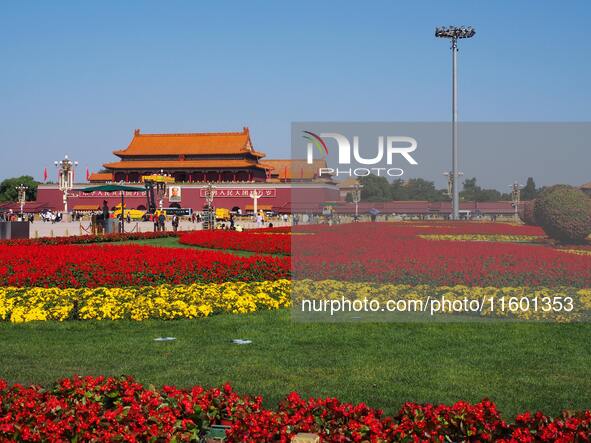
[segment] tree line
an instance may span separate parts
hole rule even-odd
[[[396,200],[401,201],[419,200],[432,202],[449,201],[449,196],[446,189],[437,189],[433,181],[429,181],[421,178],[414,178],[406,180],[396,179],[391,182],[384,177],[374,175],[362,176],[358,180],[361,185],[361,201],[375,202]],[[501,192],[495,189],[489,189],[483,188],[478,185],[475,177],[464,180],[460,196],[460,200],[481,202],[496,201],[512,201],[511,192]],[[521,200],[533,200],[544,188],[537,188],[533,178],[529,177],[525,185],[521,190]],[[349,192],[345,197],[348,202],[353,201],[353,195]]]

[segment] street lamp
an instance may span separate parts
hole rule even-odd
[[[205,188],[205,199],[208,207],[211,207],[214,199],[214,194],[215,188],[210,181]]]
[[[514,209],[514,217],[516,223],[518,220],[518,210],[520,202],[520,194],[521,190],[524,186],[519,184],[516,180],[512,185],[508,185],[511,189],[512,204]]]
[[[446,172],[448,171],[444,172],[443,171],[443,175],[447,177],[447,194],[451,199],[453,195],[453,176],[452,172]],[[458,172],[457,175],[460,176],[464,176],[463,172]]]
[[[74,168],[79,165],[77,161],[71,161],[66,154],[63,160],[54,162],[55,166],[59,168],[58,171],[58,187],[63,193],[64,213],[68,213],[68,204],[67,206],[68,192],[73,189],[74,181]]]
[[[355,204],[355,220],[358,220],[358,205],[361,199],[361,188],[364,186],[357,183],[354,185],[354,189],[352,195],[352,199]]]
[[[206,202],[205,213],[207,217],[207,229],[215,229],[215,216],[212,205],[214,200],[215,188],[211,182],[208,182],[205,188],[205,193],[204,197]]]
[[[457,121],[458,117],[457,106],[457,57],[458,47],[457,43],[458,39],[470,38],[475,35],[475,29],[472,27],[459,27],[452,26],[448,27],[437,27],[434,35],[438,38],[446,38],[451,40],[452,62],[452,176],[451,180],[452,188],[452,218],[457,221],[459,217],[458,156],[458,138]]]
[[[20,204],[20,210],[21,218],[23,215],[24,206],[26,199],[26,192],[28,189],[28,187],[22,184],[16,187],[16,188],[18,195],[18,200]]]
[[[263,195],[264,194],[260,191],[258,190],[254,190],[249,193],[249,197],[254,200],[253,201],[253,209],[255,221],[257,220],[258,214],[258,199],[262,197]]]
[[[165,174],[163,170],[161,169],[159,176],[165,178],[162,180],[156,181],[155,185],[156,191],[159,201],[159,208],[161,212],[163,209],[163,200],[166,195],[167,189],[167,180],[172,176],[169,174]]]

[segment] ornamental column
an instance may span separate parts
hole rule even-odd
[[[253,206],[255,217],[258,215],[258,199],[262,197],[262,192],[257,190],[255,190],[250,192],[249,196],[253,199]]]
[[[73,162],[69,160],[66,154],[63,160],[54,162],[55,166],[58,167],[58,187],[63,193],[64,213],[68,213],[68,192],[73,189],[74,181],[74,168],[79,165],[77,161]]]

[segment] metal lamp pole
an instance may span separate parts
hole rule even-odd
[[[475,34],[475,29],[472,27],[452,27],[438,27],[435,31],[435,36],[439,38],[447,38],[451,40],[452,62],[452,173],[452,177],[451,181],[452,187],[452,217],[455,221],[459,219],[459,201],[458,158],[458,129],[457,124],[458,120],[457,101],[457,65],[458,39],[467,38],[472,38]]]
[[[254,200],[253,201],[253,208],[255,221],[257,220],[258,214],[258,199],[262,197],[263,196],[262,192],[258,190],[254,190],[249,193],[249,197]]]
[[[158,196],[159,200],[159,208],[161,212],[163,209],[163,200],[166,194],[167,188],[167,186],[166,182],[162,181],[160,182],[156,182],[156,192]],[[169,174],[165,174],[163,170],[160,171],[160,176],[165,177],[169,177],[170,175]]]
[[[517,223],[519,219],[519,212],[520,196],[521,190],[523,187],[523,185],[520,185],[517,181],[510,185],[508,186],[511,188],[512,204],[514,208],[514,221]]]
[[[22,184],[20,184],[16,189],[18,193],[18,200],[20,204],[20,212],[22,218],[23,214],[24,206],[26,199],[26,192],[28,189],[28,187]]]
[[[58,171],[59,176],[58,185],[59,189],[63,192],[64,214],[68,212],[68,206],[67,202],[68,196],[68,192],[73,189],[74,181],[74,168],[79,165],[77,161],[74,162],[69,159],[66,154],[63,160],[54,162],[55,166],[59,168]]]
[[[211,182],[208,182],[205,188],[205,195],[206,207],[208,223],[208,229],[215,229],[215,216],[213,212],[213,202],[215,194],[215,188]]]
[[[353,196],[353,201],[355,204],[355,219],[357,222],[358,218],[358,205],[361,199],[361,190],[360,190],[363,186],[359,184],[355,184],[353,193],[352,198]]]

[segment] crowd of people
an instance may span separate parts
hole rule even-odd
[[[5,222],[9,221],[11,222],[22,221],[26,221],[30,223],[34,222],[34,214],[20,213],[16,213],[12,210],[5,212],[0,212],[0,222]]]
[[[121,211],[112,211],[105,200],[102,206],[92,211],[83,211],[75,210],[68,214],[66,221],[90,221],[90,226],[83,230],[93,234],[112,233],[123,229],[122,224],[130,224],[138,219],[135,215],[133,219],[129,211],[123,211],[124,220],[121,220]],[[216,229],[241,231],[245,226],[241,225],[246,222],[255,224],[257,228],[273,226],[275,220],[287,223],[291,218],[286,214],[273,214],[260,211],[256,214],[247,215],[230,211],[225,211],[230,215],[226,218],[218,218],[215,223]],[[188,229],[186,223],[198,224],[206,220],[206,215],[196,211],[189,215],[167,214],[167,209],[158,209],[153,213],[145,213],[141,221],[152,223],[154,232],[161,232],[171,228],[174,232],[178,231],[183,220],[185,224],[184,229]],[[32,222],[36,220],[54,224],[66,219],[63,213],[46,209],[37,214],[22,214],[11,211],[0,212],[0,221],[27,221]],[[134,229],[130,226],[126,230]],[[298,218],[294,217],[295,223]]]
[[[150,221],[152,221],[154,226],[154,232],[165,231],[166,229],[166,224],[167,216],[164,210],[156,210],[155,213],[150,215]],[[180,222],[180,217],[176,214],[174,214],[171,219],[173,231],[177,232]]]

